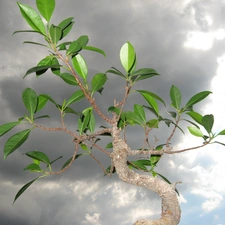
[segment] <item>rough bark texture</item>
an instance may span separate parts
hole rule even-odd
[[[131,150],[122,138],[120,138],[120,131],[115,124],[113,128],[112,137],[113,135],[113,151],[111,154],[112,159],[118,175],[120,179],[127,183],[146,188],[157,193],[161,197],[162,201],[162,209],[161,218],[154,220],[139,220],[133,224],[135,225],[177,225],[179,222],[181,213],[177,195],[175,191],[175,187],[158,178],[146,175],[139,174],[128,168],[127,163],[127,158]]]

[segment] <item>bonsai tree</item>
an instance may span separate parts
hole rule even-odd
[[[40,79],[50,70],[58,78],[69,85],[73,85],[75,90],[70,97],[62,102],[56,102],[53,96],[42,93],[37,93],[29,87],[22,92],[22,98],[27,114],[14,122],[9,122],[0,126],[0,137],[15,127],[25,123],[30,125],[30,128],[23,130],[11,136],[6,142],[4,148],[4,159],[18,149],[29,137],[32,130],[37,129],[53,132],[61,131],[69,135],[74,144],[74,149],[71,157],[63,162],[60,170],[54,170],[54,163],[63,157],[57,154],[53,160],[45,153],[38,150],[26,152],[23,156],[31,158],[31,162],[24,170],[40,175],[23,186],[15,196],[14,202],[35,182],[42,178],[56,174],[60,174],[69,169],[80,157],[87,155],[93,158],[99,165],[103,171],[104,175],[110,176],[115,173],[124,182],[145,188],[158,194],[162,200],[162,207],[161,218],[154,220],[140,219],[133,224],[138,225],[176,225],[180,222],[181,212],[178,200],[179,191],[175,188],[178,181],[172,183],[164,176],[156,171],[156,167],[163,155],[167,154],[171,155],[204,147],[210,144],[224,144],[215,140],[218,135],[225,135],[225,129],[215,134],[213,130],[214,118],[212,114],[202,115],[194,110],[195,105],[205,99],[211,92],[205,90],[193,95],[187,102],[182,102],[182,94],[178,87],[172,85],[169,93],[171,101],[169,107],[160,96],[147,90],[136,89],[136,83],[143,81],[148,82],[150,78],[159,76],[158,72],[151,68],[143,68],[137,69],[137,57],[134,47],[130,42],[126,42],[120,49],[120,62],[125,70],[121,71],[114,67],[109,68],[105,73],[89,74],[87,63],[82,55],[82,51],[91,51],[106,56],[105,52],[98,48],[88,45],[89,39],[87,35],[82,35],[77,40],[63,41],[74,25],[73,17],[67,18],[57,25],[51,24],[51,18],[55,8],[55,0],[36,0],[38,12],[30,6],[21,3],[17,3],[23,17],[32,29],[15,31],[14,34],[22,32],[33,32],[43,37],[44,43],[27,41],[23,43],[39,45],[47,49],[47,55],[40,60],[35,67],[28,69],[23,78],[34,75]],[[119,82],[124,82],[124,95],[107,105],[108,112],[104,113],[100,106],[96,103],[96,98],[104,98],[105,94],[104,86],[110,76],[114,76]],[[188,131],[197,138],[202,139],[201,145],[178,150],[173,148],[172,142],[175,132],[186,133],[180,125],[182,121],[186,122]],[[41,119],[50,119],[49,115],[42,115],[41,111],[47,104],[54,104],[60,115],[60,126],[56,127],[43,126],[37,122]],[[130,129],[137,129],[137,125],[143,129],[143,137],[138,135],[139,149],[132,149],[127,140]],[[164,122],[168,126],[169,134],[165,142],[160,142],[157,137],[154,141],[150,141],[150,137],[155,129],[159,129]],[[141,95],[147,104],[142,105],[135,102],[130,110],[125,110],[125,105],[128,99],[136,95]],[[92,149],[96,149],[108,156],[111,162],[109,166],[105,169],[102,163],[96,156]],[[75,131],[71,130],[65,123],[65,117],[69,114],[73,114],[75,119],[70,123],[75,127]],[[77,110],[76,104],[84,99],[88,100],[88,107]],[[166,107],[168,117],[163,116],[160,111],[160,107]],[[102,126],[96,126],[96,118],[99,118],[98,124],[102,122]],[[104,145],[106,139],[108,144]]]

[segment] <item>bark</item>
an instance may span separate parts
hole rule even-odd
[[[133,224],[135,225],[175,225],[179,224],[181,212],[176,192],[175,191],[175,186],[168,183],[156,177],[145,175],[139,174],[128,168],[127,163],[127,158],[131,150],[124,140],[120,136],[120,131],[115,124],[112,131],[113,141],[113,151],[111,154],[112,160],[116,169],[117,174],[120,179],[127,183],[146,188],[157,193],[161,197],[162,201],[162,210],[161,217],[156,220],[145,220],[147,219],[139,220]]]

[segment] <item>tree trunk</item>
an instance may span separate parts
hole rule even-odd
[[[162,201],[162,209],[161,218],[154,220],[139,220],[133,224],[136,225],[175,225],[179,224],[181,212],[176,192],[174,186],[156,177],[145,175],[139,174],[128,168],[127,163],[127,158],[129,154],[130,149],[123,139],[119,137],[120,131],[116,126],[113,126],[113,130],[112,134],[113,138],[113,151],[111,155],[117,173],[120,179],[127,183],[146,188],[157,193],[161,197]]]

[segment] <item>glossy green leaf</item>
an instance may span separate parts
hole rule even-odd
[[[95,129],[96,121],[96,120],[93,114],[93,110],[91,110],[90,115],[90,120],[88,126],[89,129],[91,133],[93,133]]]
[[[50,27],[49,31],[51,38],[51,39],[54,44],[57,44],[60,39],[62,35],[62,31],[61,28],[52,24]]]
[[[91,46],[83,46],[82,49],[92,51],[97,52],[103,55],[104,56],[106,56],[105,52],[102,50],[98,48]]]
[[[84,130],[88,128],[88,126],[90,119],[90,112],[92,109],[91,107],[86,109],[82,112],[83,115],[79,118],[78,123],[78,128],[80,135],[84,132]]]
[[[166,112],[171,116],[171,117],[176,118],[177,114],[178,113],[171,111]]]
[[[27,156],[33,159],[35,159],[45,163],[48,165],[50,165],[50,161],[48,157],[45,153],[38,151],[32,151],[25,153]]]
[[[72,64],[74,68],[78,74],[79,75],[85,80],[86,80],[88,72],[88,70],[86,62],[83,57],[79,54],[78,54],[72,58]]]
[[[138,115],[142,122],[145,122],[146,121],[146,117],[145,112],[143,106],[142,106],[138,104],[134,104],[134,111],[136,115]]]
[[[214,116],[211,114],[207,115],[206,115],[202,117],[202,124],[205,129],[208,133],[211,133],[214,122]]]
[[[143,96],[146,101],[151,107],[158,116],[159,114],[159,112],[158,105],[154,97],[152,97],[152,95],[146,92],[141,91],[137,91],[140,92],[142,96]]]
[[[150,68],[144,68],[140,69],[136,71],[131,74],[133,82],[134,81],[138,81],[146,79],[154,76],[159,75],[154,69]]]
[[[172,106],[176,109],[179,110],[180,108],[182,98],[180,90],[175,86],[173,84],[170,90],[170,97],[172,102]]]
[[[42,98],[44,98],[48,100],[54,104],[54,105],[58,106],[58,105],[49,95],[45,94],[40,94],[42,95],[38,95]]]
[[[110,73],[118,75],[124,78],[125,78],[125,77],[121,72],[117,70],[111,69],[112,70],[107,70],[106,73]]]
[[[96,74],[93,78],[91,82],[92,88],[92,94],[97,91],[101,88],[103,87],[107,80],[107,77],[105,73],[100,73]]]
[[[148,127],[153,128],[158,128],[158,123],[160,122],[156,119],[152,119],[148,121],[147,120],[146,124]]]
[[[60,50],[67,50],[67,45],[69,45],[73,42],[64,42],[62,43],[57,46],[59,49]]]
[[[34,42],[30,41],[25,41],[22,43],[27,44],[32,44],[41,46],[49,48],[50,47],[41,43]]]
[[[77,41],[82,47],[87,45],[87,44],[89,40],[88,36],[87,35],[84,35],[80,36],[77,40]]]
[[[36,178],[23,186],[18,192],[15,197],[13,203],[14,205],[14,203],[21,195],[22,193],[23,195],[24,190],[25,192],[27,188],[38,179],[40,179],[38,178],[40,177]]]
[[[225,135],[225,129],[221,131],[216,135]]]
[[[61,170],[62,170],[67,167],[70,163],[72,159],[72,157],[69,159],[68,159],[62,167]],[[76,155],[74,160],[78,158],[84,154],[78,154]]]
[[[31,130],[30,129],[26,129],[26,130],[21,131],[15,134],[8,139],[5,144],[4,149],[4,159],[6,159],[8,155],[10,155],[12,153],[22,145],[27,139]]]
[[[73,17],[68,18],[66,19],[59,23],[61,24],[57,25],[62,29],[62,35],[60,39],[60,40],[64,38],[64,37],[68,35],[71,30],[74,23],[74,21],[71,21],[75,18]]]
[[[39,67],[44,66],[48,66],[52,65],[52,56],[48,56],[44,58],[38,62],[37,66]],[[36,73],[37,76],[39,76],[45,73],[49,68],[46,68],[42,70],[38,70]]]
[[[188,129],[191,134],[198,137],[203,137],[204,135],[201,130],[196,127],[190,126],[188,126]]]
[[[139,125],[143,126],[143,122],[141,118],[134,112],[130,111],[124,112],[125,114],[126,120],[132,120],[135,124],[139,124]]]
[[[148,95],[154,98],[162,103],[163,103],[164,106],[166,106],[166,105],[162,98],[155,94],[155,93],[144,90],[137,90],[137,92],[142,93],[140,94],[145,93],[147,95]]]
[[[31,88],[27,88],[23,91],[22,96],[23,102],[27,110],[30,114],[31,118],[31,120],[33,120],[33,116],[36,111],[37,106],[38,102],[38,99],[36,93]]]
[[[9,122],[11,123],[7,123],[0,126],[0,137],[4,135],[4,134],[8,132],[13,128],[19,124],[21,123],[19,122]]]
[[[192,111],[185,113],[188,115],[199,124],[202,125],[202,115],[196,112]]]
[[[36,112],[40,111],[43,107],[44,109],[44,107],[46,104],[48,100],[48,99],[41,95],[40,94],[37,98],[37,107],[35,112]]]
[[[137,169],[140,170],[147,171],[147,170],[146,166],[142,164],[141,160],[136,160],[138,161],[134,161],[128,162],[128,166],[131,168]]]
[[[34,120],[45,118],[51,118],[47,115],[42,115],[44,116],[39,116],[34,118]]]
[[[78,41],[73,41],[69,46],[68,50],[67,51],[67,55],[71,55],[70,54],[79,52],[82,48],[82,47]]]
[[[111,142],[107,144],[105,148],[106,149],[113,148],[113,146],[112,142]]]
[[[17,2],[18,5],[20,9],[22,15],[27,22],[31,27],[32,29],[41,33],[44,35],[46,35],[45,26],[41,18],[37,12],[31,7],[27,5]]]
[[[81,91],[83,90],[79,90],[75,92],[74,92],[72,96],[68,99],[66,106],[66,107],[73,103],[77,102],[84,98],[85,96],[83,92]]]
[[[78,84],[74,76],[68,73],[63,73],[61,74],[60,75],[60,76],[66,83],[71,85],[78,86]]]
[[[150,159],[151,166],[155,167],[161,158],[161,155],[152,155],[151,154]]]
[[[122,47],[120,51],[120,60],[122,65],[127,73],[129,72],[132,67],[134,63],[136,58],[136,54],[133,46],[128,42],[126,43],[122,46]]]
[[[17,33],[37,33],[42,35],[43,34],[39,31],[33,30],[18,30],[14,32],[13,31],[13,35]]]
[[[24,78],[29,74],[36,72],[38,72],[51,68],[60,68],[60,65],[48,65],[44,66],[38,66],[30,68],[26,73],[23,78]]]
[[[204,91],[202,92],[201,92],[195,95],[189,100],[185,106],[184,110],[185,109],[189,107],[192,106],[197,103],[201,101],[205,98],[210,94],[213,92],[208,91]]]
[[[36,4],[38,9],[40,13],[45,19],[45,20],[49,22],[54,11],[55,5],[55,0],[36,0]]]
[[[43,172],[43,171],[40,167],[40,166],[35,163],[33,163],[29,165],[25,168],[24,167],[24,171],[29,170],[31,172]]]
[[[53,64],[51,65],[58,65],[58,67],[54,68],[53,66],[51,69],[52,73],[56,75],[60,76],[60,65],[58,59],[55,57],[53,58],[51,63]]]

